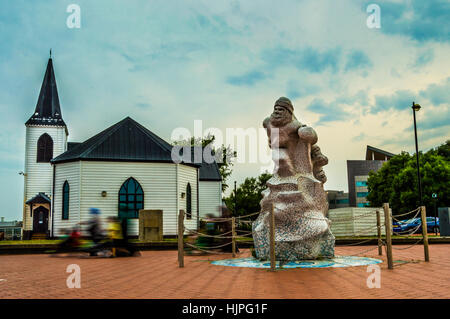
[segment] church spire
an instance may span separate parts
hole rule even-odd
[[[27,125],[29,124],[59,126],[66,126],[62,118],[56,83],[51,55],[51,49],[50,51],[50,56],[38,99],[34,114],[30,118],[25,124]]]

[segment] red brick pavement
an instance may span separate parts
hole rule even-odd
[[[418,245],[409,249],[403,250],[396,249],[408,246],[394,246],[394,260],[410,261],[406,263],[395,262],[396,268],[388,271],[384,256],[381,266],[381,288],[368,289],[366,282],[368,275],[367,266],[343,268],[301,269],[290,269],[273,272],[263,269],[228,267],[212,265],[207,261],[232,257],[228,255],[202,256],[185,256],[185,268],[177,268],[177,251],[144,251],[141,257],[129,258],[81,258],[77,256],[54,258],[44,255],[18,255],[0,256],[0,298],[450,298],[450,245],[430,245],[431,262],[423,262],[423,246]],[[66,267],[70,264],[78,264],[81,269],[81,289],[69,289],[66,285],[67,276]],[[351,255],[368,249],[370,246],[357,247],[345,246],[336,248],[336,255]],[[360,255],[378,258],[376,247],[370,252]],[[249,257],[249,252],[244,250],[240,257]]]

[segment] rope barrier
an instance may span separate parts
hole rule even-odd
[[[411,245],[406,247],[397,247],[397,248],[393,246],[392,248],[398,250],[404,250],[409,249],[418,244],[422,241],[423,238],[420,238],[420,239]]]
[[[354,220],[362,218],[368,216],[373,215],[376,211],[377,210],[373,210],[364,214],[348,218],[341,218],[333,219],[332,222],[341,222]],[[219,222],[225,222],[230,221],[233,219],[231,218],[219,217],[215,217],[213,218],[198,218],[202,221]],[[238,222],[247,223],[251,223],[254,221],[250,220],[245,221],[240,219],[260,214],[260,212],[256,212],[250,214],[239,216],[234,216],[236,217],[234,218],[238,220]],[[330,218],[321,218],[305,216],[302,216],[302,218],[314,219],[319,220],[330,220]],[[400,216],[402,215],[398,215],[396,216]]]
[[[218,218],[199,218],[199,220],[206,222],[215,222],[219,223],[224,222],[228,222],[232,220],[232,218],[222,218],[216,217]]]
[[[252,233],[252,231],[248,230],[243,230],[237,229],[236,232],[243,232],[248,233]]]
[[[420,215],[420,210],[418,210],[416,214],[411,218],[407,219],[409,220],[413,220],[414,219],[418,216],[419,213]],[[393,220],[394,220],[398,222],[402,223],[402,221],[393,216],[392,215]],[[398,218],[398,215],[397,216]]]
[[[252,223],[255,221],[249,220],[239,220],[238,223]]]
[[[206,234],[193,229],[184,228],[185,230],[192,234],[204,237],[223,239],[233,239],[252,236],[256,233],[252,231],[236,229],[236,235],[226,236],[234,231],[230,231],[216,235]],[[303,216],[300,218],[319,220],[330,221],[333,223],[337,223],[358,220],[368,216],[373,216],[378,209],[363,214],[346,218],[337,218],[332,220],[329,218],[323,218],[307,216]],[[203,247],[195,245],[189,243],[185,243],[187,246],[200,251],[211,254],[230,254],[230,252],[210,251],[213,249],[219,249],[234,243],[231,241],[227,242],[227,243],[215,246],[207,247]],[[374,234],[367,234],[372,230],[385,226],[384,222],[383,224],[369,227],[360,230],[354,233],[353,237],[364,235],[370,236]],[[242,224],[250,224],[255,221],[250,220],[244,220],[244,218],[260,214],[260,212],[255,212],[255,213],[234,217],[237,225]],[[421,226],[420,223],[418,226],[406,231],[395,232],[394,235],[402,237],[408,237],[418,231]],[[201,218],[200,220],[208,222],[231,222],[233,218],[218,217],[216,218]],[[404,216],[415,212],[415,216],[409,219],[413,219],[416,218],[420,212],[421,212],[419,207],[411,211],[400,215],[392,216],[393,220],[400,222],[396,217]],[[424,238],[419,238],[416,242],[406,247],[391,247],[396,250],[407,250],[419,244]],[[356,246],[364,244],[377,239],[378,238],[369,238],[364,240],[348,244],[345,246]],[[377,244],[377,246],[352,254],[356,256],[364,254],[379,248]],[[380,244],[386,247],[387,245],[385,240],[381,239]]]
[[[246,234],[240,234],[239,236],[235,236],[238,238],[241,237],[245,237],[255,234],[252,232],[250,232]]]
[[[411,232],[411,230],[408,230],[394,233],[398,236],[404,237],[408,237],[408,235],[410,235],[414,234],[418,231],[421,226],[421,224],[419,224],[419,225],[413,228]],[[403,236],[402,233],[405,233]]]
[[[397,215],[395,216],[398,217],[399,217],[407,215],[414,212],[418,210],[420,213],[420,207],[417,208],[409,212]],[[417,217],[417,214],[416,215]]]
[[[194,245],[190,244],[190,245],[204,249],[215,249],[224,247],[230,244],[231,244],[231,240],[230,242],[220,245],[216,246],[206,247]],[[188,244],[187,242],[186,244]]]
[[[213,235],[206,234],[199,232],[195,230],[185,228],[185,230],[189,231],[194,234],[204,237],[221,238],[223,239],[228,238],[233,238],[233,236],[229,236]],[[231,233],[231,231],[229,232],[223,234],[226,234]]]
[[[351,254],[354,255],[360,255],[379,248],[378,247],[378,246],[371,248],[367,250],[365,250],[355,254]]]
[[[374,240],[374,238],[369,238],[371,239],[364,240],[360,242],[349,244],[346,245],[348,246],[356,246],[361,244],[367,242]]]
[[[259,212],[254,212],[256,213],[252,213],[247,215],[239,216],[235,216],[236,219],[239,219],[252,216],[259,214],[261,213]]]
[[[185,243],[186,245],[191,247],[192,248],[212,254],[225,254],[229,255],[231,253],[229,252],[223,252],[215,251],[211,251],[197,247],[197,246],[187,243]]]

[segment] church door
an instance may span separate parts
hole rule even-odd
[[[37,208],[36,208],[33,213],[33,232],[36,233],[46,233],[48,229],[48,215],[49,211],[46,207],[41,206]]]

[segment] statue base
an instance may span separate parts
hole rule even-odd
[[[295,241],[285,241],[275,240],[275,258],[279,261],[288,261],[311,260],[325,258],[334,258],[335,237],[328,228],[325,232],[317,236]],[[260,215],[257,220],[253,224],[253,235],[256,257],[261,260],[270,260],[269,227],[265,227],[260,223],[264,223],[265,215],[268,217],[269,213],[265,213]]]

